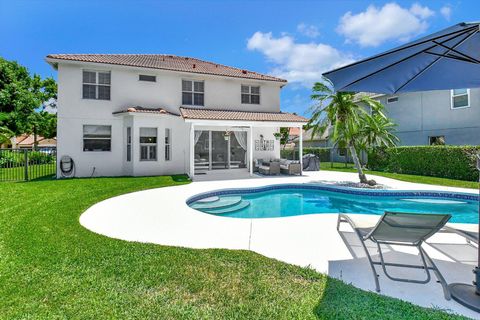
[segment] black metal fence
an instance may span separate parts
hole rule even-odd
[[[56,148],[51,147],[47,148],[42,147],[37,149],[0,149],[0,181],[26,181],[44,178],[55,177],[56,173]]]

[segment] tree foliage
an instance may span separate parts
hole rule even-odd
[[[52,135],[52,124],[57,120],[52,120],[57,116],[42,112],[45,103],[55,101],[57,94],[57,84],[53,78],[42,79],[39,75],[35,74],[31,76],[27,69],[14,61],[9,61],[0,57],[0,113],[5,114],[1,125],[15,135],[26,133],[35,133]]]
[[[280,135],[281,133],[280,140],[281,145],[285,146],[288,143],[290,131],[290,128],[286,127],[281,127],[280,130]]]
[[[385,116],[383,104],[368,97],[363,97],[358,101],[354,99],[354,93],[346,92],[334,92],[332,83],[328,79],[324,78],[322,82],[318,82],[314,84],[311,97],[316,103],[311,108],[312,116],[307,126],[312,131],[312,137],[316,135],[322,135],[328,130],[330,130],[330,138],[337,147],[349,149],[358,172],[360,181],[365,183],[368,182],[363,172],[358,156],[358,151],[370,148],[394,146],[398,140],[393,133],[395,126],[392,121]]]

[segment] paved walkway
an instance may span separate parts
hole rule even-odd
[[[274,177],[270,178],[196,182],[186,185],[162,188],[132,193],[112,198],[96,204],[87,210],[80,218],[80,223],[91,231],[114,238],[125,240],[195,248],[212,248],[247,249],[278,260],[302,266],[308,266],[366,290],[374,290],[374,284],[369,266],[359,244],[352,231],[348,226],[342,227],[340,234],[336,230],[337,214],[316,214],[279,218],[253,219],[237,219],[210,215],[189,208],[184,201],[196,194],[213,190],[227,188],[237,188],[286,183],[301,183],[316,182],[331,183],[341,181],[357,181],[357,174],[340,172],[323,171],[321,172],[305,173],[303,177]],[[473,276],[471,271],[476,261],[476,249],[454,234],[438,234],[431,238],[425,248],[437,264],[448,282],[462,282],[471,283]],[[389,281],[379,269],[382,294],[400,298],[423,306],[440,308],[463,314],[477,319],[480,315],[465,308],[453,301],[446,301],[443,297],[441,286],[433,280],[427,285],[412,284]],[[375,177],[377,182],[397,190],[438,190],[464,192],[475,192],[470,189],[453,188],[409,183],[381,177]],[[411,251],[395,247],[390,247],[385,257],[397,260],[418,262],[419,257]],[[411,271],[395,270],[396,275],[425,276],[421,271]]]

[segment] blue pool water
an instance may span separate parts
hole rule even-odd
[[[359,190],[314,184],[302,185],[280,185],[251,189],[220,190],[195,196],[186,202],[194,209],[207,213],[221,216],[239,218],[270,218],[322,213],[344,213],[381,214],[385,211],[414,212],[421,213],[448,213],[452,215],[450,222],[465,223],[478,223],[478,195],[472,194],[419,191]]]

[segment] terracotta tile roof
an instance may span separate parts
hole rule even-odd
[[[27,134],[23,134],[20,136],[16,137],[16,142],[17,146],[22,147],[27,147],[32,146],[34,145],[34,141],[35,139],[33,134],[29,135]],[[39,146],[44,145],[56,145],[56,138],[50,139],[44,138],[43,136],[37,135],[37,142]]]
[[[289,127],[289,135],[292,136],[298,136],[300,131],[300,128],[295,127],[291,127],[290,129]]]
[[[141,113],[160,114],[167,114],[171,115],[180,116],[179,115],[168,111],[162,108],[147,108],[139,106],[132,106],[120,111],[113,112],[113,114],[130,113]]]
[[[294,114],[279,112],[252,112],[228,110],[219,110],[181,107],[180,109],[182,117],[185,119],[212,120],[227,120],[250,121],[261,121],[284,122],[307,122],[309,119]]]
[[[49,54],[47,58],[54,59],[75,61],[129,66],[158,69],[184,72],[215,75],[240,78],[271,81],[282,82],[288,82],[283,79],[246,70],[205,61],[194,58],[159,54]]]

